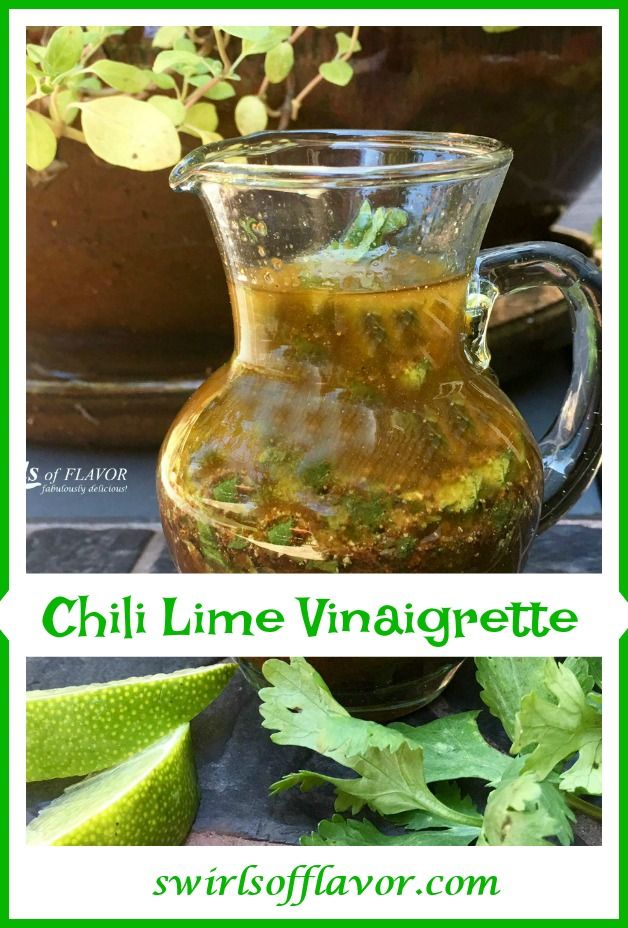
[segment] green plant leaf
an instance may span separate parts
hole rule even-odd
[[[196,46],[194,42],[190,39],[184,36],[177,39],[174,43],[173,47],[175,50],[186,51],[196,53]]]
[[[157,55],[153,64],[153,71],[158,74],[168,70],[173,70],[178,73],[184,75],[193,75],[203,73],[210,73],[211,61],[189,51],[167,50],[161,52]]]
[[[64,26],[55,30],[50,39],[46,48],[44,60],[44,66],[48,74],[56,75],[71,69],[79,62],[83,48],[83,32],[80,26]]]
[[[31,75],[37,79],[41,79],[43,77],[43,73],[37,64],[32,60],[27,55],[25,59],[26,73]]]
[[[408,830],[418,831],[452,826],[440,816],[417,810],[412,810],[387,817],[390,822],[397,826],[403,827]],[[432,790],[438,799],[451,809],[471,815],[478,815],[477,809],[468,795],[463,795],[457,783],[453,782],[441,782]]]
[[[28,43],[26,46],[26,51],[27,59],[33,63],[37,64],[41,64],[44,62],[46,54],[46,47],[39,45]]]
[[[89,28],[83,32],[83,40],[84,46],[102,41],[109,36],[123,35],[132,27],[128,26],[113,26],[109,27],[103,26]]]
[[[213,103],[201,103],[194,104],[186,110],[185,125],[204,133],[215,133],[218,125],[218,116],[216,108]]]
[[[210,144],[222,140],[223,136],[218,133],[204,131],[192,126],[188,126],[185,122],[179,128],[179,132],[186,133],[196,138],[200,139],[203,145]]]
[[[208,99],[218,101],[230,98],[235,96],[235,90],[229,82],[221,80],[205,91],[204,96]],[[194,86],[199,87],[203,86],[208,83],[208,78],[206,74],[188,77],[188,82]]]
[[[592,228],[591,233],[592,241],[594,249],[598,249],[602,248],[602,217],[599,217],[595,222]]]
[[[496,34],[514,31],[519,29],[519,26],[483,26],[482,28],[484,32],[492,34]]]
[[[149,72],[128,64],[107,59],[101,59],[90,66],[90,70],[106,84],[123,93],[134,94],[142,92],[151,82],[151,76]]]
[[[339,55],[346,55],[352,48],[352,53],[361,51],[361,46],[357,38],[352,47],[351,36],[346,33],[338,32],[335,35]]]
[[[552,658],[538,657],[482,657],[475,660],[477,670],[476,678],[482,689],[480,695],[482,700],[488,707],[491,713],[500,720],[511,741],[515,738],[515,719],[520,708],[523,697],[537,690],[545,692],[544,681],[544,674],[547,663]]]
[[[47,168],[55,158],[57,147],[57,139],[47,120],[40,113],[27,108],[26,113],[26,164],[34,170],[41,171]]]
[[[149,103],[124,96],[112,96],[81,103],[82,127],[88,146],[100,157],[109,163],[139,171],[151,171],[173,166],[181,157],[181,146],[178,134],[170,119]]]
[[[155,95],[148,98],[147,102],[161,112],[177,127],[183,123],[186,117],[186,110],[184,106],[180,101],[173,98],[160,95]]]
[[[152,81],[158,88],[164,90],[173,89],[176,85],[174,78],[169,74],[165,73],[157,73],[153,71],[148,72]]]
[[[339,813],[351,809],[353,815],[365,806],[385,816],[416,809],[426,811],[449,823],[457,823],[480,827],[481,816],[447,808],[429,788],[425,780],[423,759],[425,754],[421,748],[403,741],[394,748],[370,746],[359,755],[345,758],[345,764],[359,774],[358,778],[336,778],[307,771],[292,774],[270,787],[273,793],[298,784],[304,792],[324,782],[332,785],[337,793],[335,808]]]
[[[73,105],[77,102],[78,98],[77,94],[72,90],[66,89],[58,92],[55,99],[55,104],[60,117],[66,125],[70,125],[75,121],[79,111],[77,106]]]
[[[391,727],[412,743],[420,745],[424,750],[426,782],[454,780],[461,777],[481,779],[492,783],[499,782],[514,760],[493,747],[485,740],[478,727],[477,720],[479,712],[470,711],[452,715],[418,726],[411,726],[405,723],[394,723]]]
[[[350,64],[346,61],[342,59],[336,59],[332,61],[322,63],[319,67],[319,72],[326,81],[338,86],[346,86],[351,80],[353,76],[353,70]]]
[[[267,539],[270,543],[275,545],[286,546],[291,544],[293,525],[292,520],[289,519],[275,524],[267,531]]]
[[[265,104],[260,98],[254,95],[245,95],[239,99],[236,105],[234,115],[236,126],[241,135],[245,136],[265,129],[268,122],[268,116]]]
[[[269,26],[265,27],[219,27],[224,31],[231,35],[242,39],[242,54],[248,55],[266,52],[289,37],[292,31],[291,26],[284,27]]]
[[[595,684],[601,689],[602,687],[602,657],[590,657],[586,659],[588,663],[589,672],[593,679]]]
[[[80,90],[86,93],[97,93],[102,90],[102,84],[96,76],[84,76],[80,75],[77,81],[75,78],[71,82],[72,87],[78,90]]]
[[[589,665],[589,659],[582,657],[569,657],[564,660],[564,666],[568,668],[576,677],[586,697],[592,691],[595,685],[595,680],[590,672]]]
[[[27,71],[26,76],[26,96],[28,97],[32,95],[36,91],[37,87],[37,83],[33,74]]]
[[[236,503],[238,500],[238,492],[237,487],[238,481],[235,477],[233,478],[225,479],[214,486],[212,490],[212,497],[218,501],[228,503]]]
[[[272,686],[260,690],[262,725],[275,731],[271,738],[276,743],[307,747],[329,757],[359,774],[357,779],[330,778],[306,771],[289,777],[273,785],[272,790],[277,791],[296,785],[308,789],[323,782],[331,783],[338,791],[337,812],[350,807],[355,813],[366,804],[384,815],[418,808],[441,816],[450,822],[472,825],[477,824],[477,816],[449,809],[432,794],[426,784],[423,763],[423,749],[396,731],[374,723],[352,718],[334,698],[318,673],[302,658],[292,658],[289,664],[278,660],[268,660],[263,667],[263,674]]]
[[[186,34],[186,26],[162,26],[157,31],[153,39],[152,44],[153,48],[168,49],[172,49],[175,42]]]
[[[508,775],[500,785],[489,795],[478,845],[505,846],[519,845],[530,846],[544,846],[552,843],[547,838],[555,838],[563,845],[569,845],[573,837],[570,823],[576,819],[567,805],[564,797],[552,782],[540,782],[530,773],[517,776]]]
[[[208,89],[204,94],[205,97],[211,100],[218,101],[228,99],[235,96],[235,90],[231,84],[226,81],[220,81]]]
[[[199,544],[203,558],[206,561],[214,564],[223,571],[228,571],[228,566],[221,552],[218,540],[213,527],[208,524],[197,523]]]
[[[384,239],[407,225],[409,217],[404,209],[380,207],[373,211],[369,201],[364,199],[355,217],[337,241],[332,241],[328,247],[302,260],[301,264],[321,264],[321,270],[331,264],[340,262],[344,264],[374,257],[382,252],[377,249],[387,250]],[[315,273],[312,277],[320,276]]]
[[[264,65],[265,74],[269,82],[274,84],[283,82],[292,69],[294,62],[294,50],[292,45],[285,41],[280,43],[266,53]]]
[[[576,754],[578,758],[572,766],[560,776],[560,787],[571,792],[579,789],[593,795],[602,794],[602,724],[601,713],[587,702],[581,686],[573,672],[566,666],[550,658],[545,667],[544,684],[553,701],[534,691],[522,699],[521,708],[516,718],[515,736],[512,751],[517,753],[535,744],[535,750],[526,757],[523,770],[541,780],[545,779],[557,765]]]
[[[476,839],[480,829],[472,826],[453,825],[441,830],[414,832],[392,835],[384,834],[372,823],[367,820],[346,819],[336,813],[331,820],[324,820],[319,823],[317,831],[303,836],[300,840],[301,846],[466,846]]]

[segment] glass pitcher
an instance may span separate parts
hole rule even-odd
[[[600,273],[576,251],[554,243],[531,243],[477,252],[513,153],[497,140],[455,134],[309,131],[264,133],[205,146],[192,152],[171,172],[172,189],[196,192],[205,203],[225,267],[233,308],[237,344],[231,362],[209,378],[180,412],[164,442],[158,468],[159,499],[165,532],[178,569],[187,572],[509,572],[521,569],[533,537],[569,508],[594,476],[600,458]],[[571,309],[574,346],[573,377],[558,420],[538,446],[517,410],[500,390],[490,370],[485,338],[489,313],[497,295],[542,285],[559,286]]]
[[[395,657],[308,657],[307,661],[320,674],[336,700],[353,715],[382,722],[402,717],[434,700],[449,684],[466,658],[456,657],[435,657],[399,656]],[[267,657],[236,658],[249,683],[256,689],[269,685],[261,672]]]

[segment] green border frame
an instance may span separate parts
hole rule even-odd
[[[9,331],[10,327],[8,285],[10,263],[8,253],[9,230],[7,221],[6,295],[0,327],[0,418],[6,425],[0,429],[0,601],[9,590]],[[27,928],[43,928],[64,924],[68,919],[13,919],[9,918],[10,826],[9,762],[0,764],[0,925],[18,924]],[[620,62],[625,30],[621,6],[561,0],[553,3],[534,2],[520,3],[473,3],[466,0],[456,3],[428,2],[422,7],[412,0],[395,0],[394,6],[387,11],[413,9],[489,9],[500,10],[555,9],[616,10],[619,14]],[[622,839],[628,832],[628,798],[619,790],[619,919],[580,919],[577,923],[585,928],[628,922],[628,858]],[[619,782],[628,775],[628,630],[619,641]],[[241,11],[274,8],[299,12],[314,9],[382,9],[376,0],[335,2],[327,0],[296,6],[287,0],[273,0],[269,3],[254,0],[248,3],[223,2],[219,6]],[[0,630],[0,755],[9,759],[9,641]],[[628,482],[619,480],[619,591],[628,601],[628,535],[621,530],[628,516]],[[619,367],[619,407],[620,465],[628,461],[626,419],[628,404],[628,375]],[[245,928],[252,924],[276,926],[281,919],[242,919],[180,918],[164,919],[164,923],[184,926],[190,922],[207,921],[222,928]],[[366,925],[385,925],[399,922],[435,928],[478,922],[483,919],[402,919],[370,919]],[[506,928],[510,925],[529,926],[547,925],[573,928],[573,919],[484,919],[497,928]],[[57,6],[41,6],[13,5],[7,8],[2,27],[5,49],[9,49],[9,23],[12,10],[31,9],[33,13],[45,10],[86,8],[85,3],[72,2]],[[158,919],[72,919],[72,924],[80,928],[96,924],[104,926],[124,924],[154,928]],[[298,924],[312,928],[338,923],[364,928],[362,919],[295,919]],[[108,10],[172,8],[167,2],[129,4],[114,2],[101,9]],[[9,94],[5,94],[1,103],[6,145],[8,150]],[[628,323],[620,313],[619,347],[628,347]],[[7,217],[9,204],[8,164],[3,196]],[[5,56],[5,85],[10,89],[8,56]],[[207,9],[206,5],[197,1],[186,4],[189,9]],[[623,115],[623,96],[620,96],[620,115]],[[620,205],[624,187],[620,182]],[[14,474],[16,490],[21,485]],[[628,294],[628,280],[623,288]]]

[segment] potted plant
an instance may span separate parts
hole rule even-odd
[[[182,152],[207,141],[272,127],[448,129],[498,136],[514,146],[517,157],[489,233],[493,241],[547,236],[547,228],[598,167],[601,99],[600,29],[579,27],[523,28],[504,33],[473,27],[180,27],[75,27],[32,33],[27,47],[28,231],[29,433],[40,440],[156,445],[181,402],[208,367],[220,363],[231,350],[231,323],[222,269],[202,214],[193,198],[172,197],[166,174]]]
[[[164,27],[154,30],[113,27],[62,27],[27,44],[26,56],[28,197],[28,236],[29,432],[42,440],[158,444],[168,423],[207,366],[221,362],[228,353],[231,334],[224,277],[200,210],[170,195],[167,173],[184,151],[227,135],[248,133],[291,122],[320,82],[342,89],[352,79],[351,57],[360,50],[359,27],[334,33],[333,46],[296,88],[293,71],[296,51],[308,27]],[[279,106],[268,102],[273,90]]]

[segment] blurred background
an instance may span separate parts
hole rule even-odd
[[[263,42],[217,32],[217,27],[93,27],[54,39],[54,28],[27,30],[27,98],[31,139],[27,185],[27,463],[28,569],[34,572],[173,571],[161,532],[154,487],[155,460],[161,439],[184,400],[231,353],[233,334],[224,274],[200,201],[170,192],[167,165],[135,170],[122,142],[95,139],[72,103],[100,101],[121,93],[168,113],[180,154],[206,141],[264,128],[337,128],[457,131],[500,138],[514,149],[515,156],[483,244],[546,239],[562,242],[601,262],[601,29],[590,27],[525,27],[505,30],[477,27],[286,27],[292,54],[271,64]],[[488,341],[499,380],[540,439],[556,417],[572,371],[568,311],[557,290],[542,288],[497,301]],[[601,570],[600,488],[597,480],[563,521],[535,541],[527,570],[548,572]],[[350,68],[349,77],[330,71],[324,80],[319,67],[341,60]],[[188,103],[186,119],[178,114],[181,84]],[[228,62],[234,76],[230,83],[217,77]],[[235,57],[242,41],[249,41],[249,54]]]

